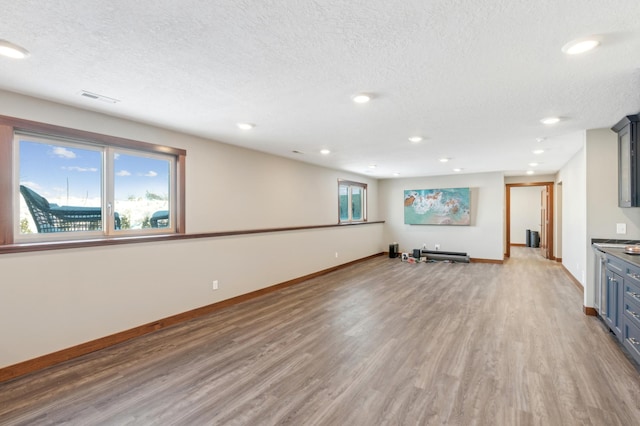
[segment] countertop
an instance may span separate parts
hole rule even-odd
[[[598,248],[602,251],[609,255],[613,256],[629,263],[640,268],[640,255],[634,255],[626,254],[622,248]]]
[[[629,263],[640,268],[640,255],[632,255],[625,253],[623,247],[598,247],[597,249],[607,254]],[[597,242],[626,244],[631,245],[640,244],[640,241],[632,240],[597,240],[593,239],[591,243]]]

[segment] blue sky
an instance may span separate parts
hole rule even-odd
[[[20,182],[36,191],[46,198],[66,197],[68,184],[69,198],[94,199],[101,197],[102,151],[54,144],[33,142],[33,139],[22,137],[20,141]],[[116,199],[125,199],[129,197],[144,197],[147,191],[164,196],[168,196],[169,162],[165,160],[131,155],[117,152],[115,162]]]

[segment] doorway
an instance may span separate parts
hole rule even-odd
[[[554,202],[553,192],[554,188],[554,182],[534,182],[532,183],[524,183],[506,184],[506,236],[505,257],[510,257],[511,237],[511,189],[515,187],[540,187],[540,250],[543,257],[551,260],[555,259],[554,254],[554,222],[553,218]]]

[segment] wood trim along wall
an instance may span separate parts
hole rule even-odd
[[[583,306],[583,308],[585,315],[590,316],[596,316],[598,315],[598,311],[594,308],[593,307],[589,307]]]
[[[478,263],[497,264],[504,264],[504,260],[497,259],[490,259],[474,258],[470,258],[470,262],[473,263]]]
[[[561,265],[563,270],[568,277],[571,281],[580,291],[580,292],[584,294],[584,288],[582,284],[576,279],[564,265]]]
[[[527,245],[526,244],[518,243],[512,243],[509,245],[517,247],[527,247]]]
[[[349,266],[383,255],[383,253],[379,253],[316,272],[255,291],[175,315],[81,344],[9,366],[0,369],[0,383],[39,370],[112,346],[137,337],[183,322],[206,315],[213,312],[284,288],[289,287]]]
[[[584,288],[580,282],[574,277],[564,265],[561,265],[563,270],[569,278],[570,280],[581,293],[584,294]],[[593,307],[588,307],[583,305],[583,311],[585,315],[590,316],[596,316],[598,315],[598,311]]]
[[[4,254],[53,250],[90,247],[153,242],[161,241],[191,239],[208,238],[254,234],[291,231],[338,227],[345,227],[376,224],[382,224],[386,221],[372,221],[368,222],[359,222],[338,224],[272,228],[230,231],[210,233],[186,234],[167,234],[132,237],[121,237],[107,238],[92,240],[51,242],[41,243],[28,243],[0,246],[0,255]]]

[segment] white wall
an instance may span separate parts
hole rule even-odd
[[[0,368],[150,322],[384,251],[383,224],[333,228],[114,246],[0,255]],[[186,149],[186,233],[195,233],[337,223],[337,178],[343,178],[369,184],[369,220],[380,220],[376,180],[310,165],[158,128],[6,92],[0,92],[0,114]],[[210,282],[215,279],[220,280],[220,291],[212,291]]]
[[[526,230],[528,230],[540,232],[540,212],[541,202],[540,193],[544,187],[512,187],[510,190],[510,242],[513,244],[526,244]]]
[[[586,197],[586,150],[583,146],[559,172],[557,182],[562,184],[563,211],[562,216],[562,241],[563,247],[562,264],[584,287],[586,281],[587,267]]]
[[[415,248],[420,248],[425,242],[428,249],[434,249],[434,244],[439,244],[441,250],[447,251],[466,252],[473,258],[496,260],[503,260],[504,204],[504,179],[502,173],[481,173],[430,177],[380,180],[379,184],[380,214],[386,218],[384,239],[387,244],[398,242],[401,250],[410,251]],[[471,207],[471,226],[408,225],[404,224],[404,190],[418,189],[455,188],[458,187],[470,187]]]

